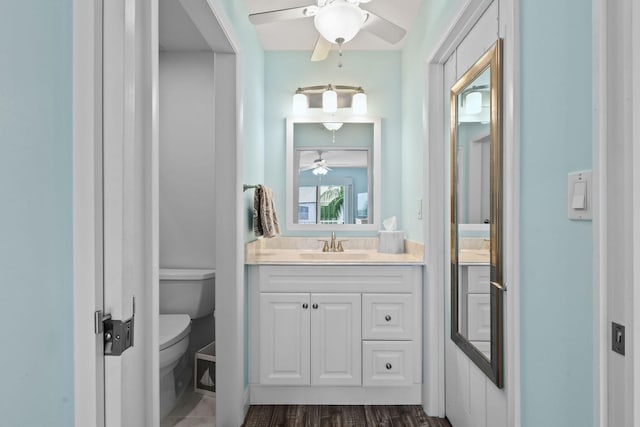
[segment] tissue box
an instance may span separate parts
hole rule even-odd
[[[400,253],[404,253],[404,235],[402,231],[379,231],[379,235],[378,252],[385,253],[390,253],[395,254]]]

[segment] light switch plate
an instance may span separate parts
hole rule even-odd
[[[592,171],[587,171],[573,172],[568,174],[568,183],[567,200],[568,218],[572,220],[592,220],[593,215],[592,184]]]

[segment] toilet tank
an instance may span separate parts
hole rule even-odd
[[[188,314],[192,319],[196,319],[213,314],[215,303],[215,269],[179,269],[161,268],[159,272],[159,308],[160,314]]]

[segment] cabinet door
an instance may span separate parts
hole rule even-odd
[[[361,385],[361,294],[311,294],[311,311],[311,385]]]
[[[308,385],[310,380],[310,294],[278,293],[261,293],[260,299],[260,384],[287,385]]]
[[[490,296],[489,294],[468,294],[468,339],[471,341],[490,341],[491,323]]]

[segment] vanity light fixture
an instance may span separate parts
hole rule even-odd
[[[293,106],[292,110],[294,115],[302,115],[306,113],[309,108],[322,108],[324,113],[333,113],[337,112],[338,108],[351,108],[354,115],[363,115],[367,113],[367,98],[363,88],[358,86],[334,85],[329,84],[315,86],[301,87],[297,89],[293,97]]]

